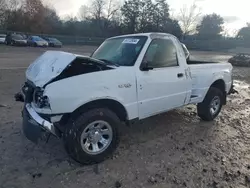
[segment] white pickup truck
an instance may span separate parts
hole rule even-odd
[[[182,45],[174,35],[161,33],[145,33],[113,37],[108,39],[89,57],[64,52],[52,51],[46,52],[30,65],[26,72],[26,81],[20,93],[16,95],[16,100],[24,101],[23,118],[23,132],[30,141],[37,142],[42,135],[49,133],[63,139],[66,150],[71,157],[82,164],[99,163],[112,154],[118,144],[119,136],[118,129],[122,122],[128,123],[158,114],[189,104],[197,104],[197,114],[202,120],[209,121],[213,120],[220,112],[222,105],[226,104],[226,98],[232,85],[232,66],[228,63],[215,63],[209,62],[187,61],[184,52]]]

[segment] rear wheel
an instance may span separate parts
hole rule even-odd
[[[207,93],[203,102],[198,104],[197,107],[198,116],[203,120],[206,121],[211,121],[215,119],[221,111],[223,99],[223,94],[221,90],[217,88],[211,87]]]
[[[89,164],[98,163],[104,160],[112,154],[116,148],[118,144],[119,135],[118,132],[118,128],[120,121],[116,114],[108,109],[104,108],[96,108],[79,115],[77,118],[70,120],[68,124],[66,125],[66,129],[63,135],[63,139],[65,148],[69,155],[75,160],[83,164]]]

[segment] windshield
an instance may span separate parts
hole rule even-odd
[[[148,37],[144,36],[129,36],[127,37],[122,37],[110,39],[106,40],[92,55],[92,57],[103,61],[106,63],[112,63],[121,66],[133,66]]]
[[[24,38],[20,35],[12,35],[12,38],[16,40],[23,40]]]

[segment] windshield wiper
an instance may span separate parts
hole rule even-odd
[[[120,65],[109,60],[103,59],[97,59],[104,62],[108,64],[109,65],[113,65],[117,67],[121,66]]]

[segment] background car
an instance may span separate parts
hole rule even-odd
[[[29,46],[40,47],[48,47],[48,45],[49,45],[47,41],[42,38],[38,36],[30,36],[28,39],[28,44]]]
[[[27,45],[27,41],[22,35],[18,34],[13,34],[13,33],[11,34],[7,34],[6,38],[5,39],[5,44],[8,45],[14,45],[25,46]]]
[[[44,37],[44,39],[48,42],[50,47],[62,47],[62,42],[61,42],[57,39],[56,38],[52,38]]]
[[[5,43],[6,35],[4,34],[0,34],[0,44],[4,44]]]

